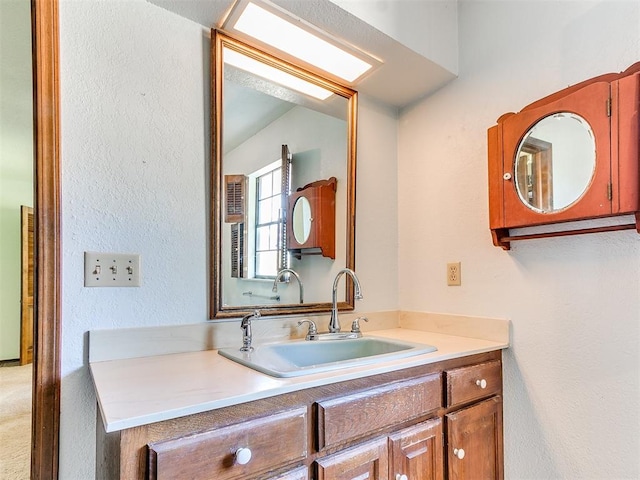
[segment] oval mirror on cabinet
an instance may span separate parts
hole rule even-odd
[[[640,230],[640,61],[623,72],[601,75],[552,94],[527,106],[517,113],[505,113],[488,132],[489,222],[494,245],[510,250],[510,241],[630,229]],[[633,216],[585,226],[574,222],[626,215]],[[521,230],[514,233],[509,230],[561,223],[553,229]]]
[[[596,159],[595,141],[593,132],[587,121],[578,115],[568,112],[560,112],[548,116],[537,122],[526,134],[519,146],[515,156],[515,187],[520,199],[524,205],[539,213],[547,213],[560,211],[572,205],[582,197],[591,183],[595,169]]]
[[[296,241],[300,244],[304,244],[308,239],[311,231],[312,217],[311,207],[309,201],[304,197],[299,197],[296,202],[293,209],[292,222],[294,236]]]

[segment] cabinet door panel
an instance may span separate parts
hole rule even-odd
[[[467,408],[446,415],[447,427],[447,447],[449,480],[503,480],[502,462],[502,410],[501,397],[496,396]]]
[[[394,480],[398,475],[405,475],[412,480],[443,480],[444,474],[442,452],[442,422],[441,418],[437,418],[403,430],[389,437],[391,474],[390,478]]]
[[[389,480],[389,476],[387,442],[387,438],[381,438],[349,449],[344,450],[339,453],[317,460],[317,480]]]
[[[272,478],[269,480],[309,480],[309,476],[308,467],[301,467],[296,469]]]

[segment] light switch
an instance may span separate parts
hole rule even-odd
[[[141,283],[140,258],[140,254],[103,253],[95,252],[85,252],[84,259],[84,287],[139,287]]]

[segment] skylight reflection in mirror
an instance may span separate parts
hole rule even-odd
[[[325,100],[331,96],[332,92],[283,71],[227,48],[225,48],[223,53],[225,63],[238,68],[297,91],[321,100]]]

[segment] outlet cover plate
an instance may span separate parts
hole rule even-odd
[[[447,286],[461,286],[461,262],[452,262],[447,264]]]
[[[140,265],[140,254],[134,254],[110,253],[94,252],[85,252],[84,259],[84,287],[139,287],[141,278]]]

